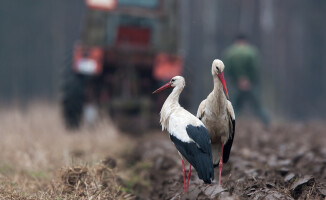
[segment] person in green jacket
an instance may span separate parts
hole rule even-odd
[[[236,92],[233,100],[235,112],[239,112],[243,107],[244,103],[248,102],[253,109],[255,114],[262,120],[265,125],[269,125],[269,118],[265,112],[264,112],[258,97],[258,87],[259,77],[258,66],[259,56],[258,52],[256,48],[250,44],[245,35],[239,34],[232,45],[226,49],[223,55],[223,59],[226,67],[226,71],[225,73],[231,80],[232,85],[236,88]]]

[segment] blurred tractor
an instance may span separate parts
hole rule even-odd
[[[182,74],[183,62],[177,53],[178,47],[178,18],[179,6],[177,0],[86,0],[86,11],[83,23],[80,40],[75,44],[72,58],[67,67],[65,72],[62,90],[62,106],[65,123],[67,127],[72,129],[77,128],[85,121],[93,121],[100,116],[98,110],[109,112],[116,124],[125,131],[140,131],[150,127],[158,113],[163,97],[154,97],[150,94],[163,82],[168,81],[171,77]]]

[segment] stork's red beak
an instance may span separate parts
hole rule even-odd
[[[170,82],[166,84],[161,87],[153,92],[152,94],[158,93],[169,88],[172,88],[172,84]]]
[[[223,86],[225,94],[226,94],[228,100],[229,98],[229,97],[226,85],[224,76],[223,72],[219,72],[221,73],[218,73],[218,77],[220,80]]]

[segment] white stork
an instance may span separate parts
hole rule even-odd
[[[198,177],[206,183],[210,183],[214,178],[214,171],[209,134],[203,123],[197,118],[189,112],[179,105],[179,97],[185,85],[185,81],[183,77],[179,76],[176,76],[171,79],[172,80],[152,93],[154,94],[169,88],[174,88],[172,92],[168,97],[162,107],[160,114],[160,122],[163,130],[165,129],[170,133],[170,138],[175,145],[181,157],[183,169],[184,191],[187,192],[191,173],[191,165],[195,168],[198,174]],[[190,163],[189,170],[187,177],[187,184],[185,178],[186,174],[185,173],[184,158]]]
[[[197,113],[197,117],[204,123],[210,135],[211,142],[214,167],[219,166],[219,184],[221,184],[221,174],[223,163],[226,163],[228,161],[234,137],[235,131],[235,116],[233,108],[231,102],[227,100],[229,98],[227,89],[224,78],[223,71],[225,67],[221,60],[215,59],[212,64],[212,68],[211,70],[214,82],[214,89],[208,96],[205,100],[203,100],[199,106]]]

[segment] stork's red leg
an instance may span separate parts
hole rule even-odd
[[[187,179],[186,192],[188,191],[190,179],[191,173],[191,165],[189,165],[189,171],[187,175]]]
[[[219,185],[221,185],[221,174],[223,163],[223,150],[224,144],[222,141],[221,150],[221,155],[219,163]]]
[[[186,179],[185,181],[186,174],[185,169],[184,160],[182,160],[182,164],[183,170],[182,168],[183,174],[184,188],[184,192],[186,193],[187,192],[186,187]]]

